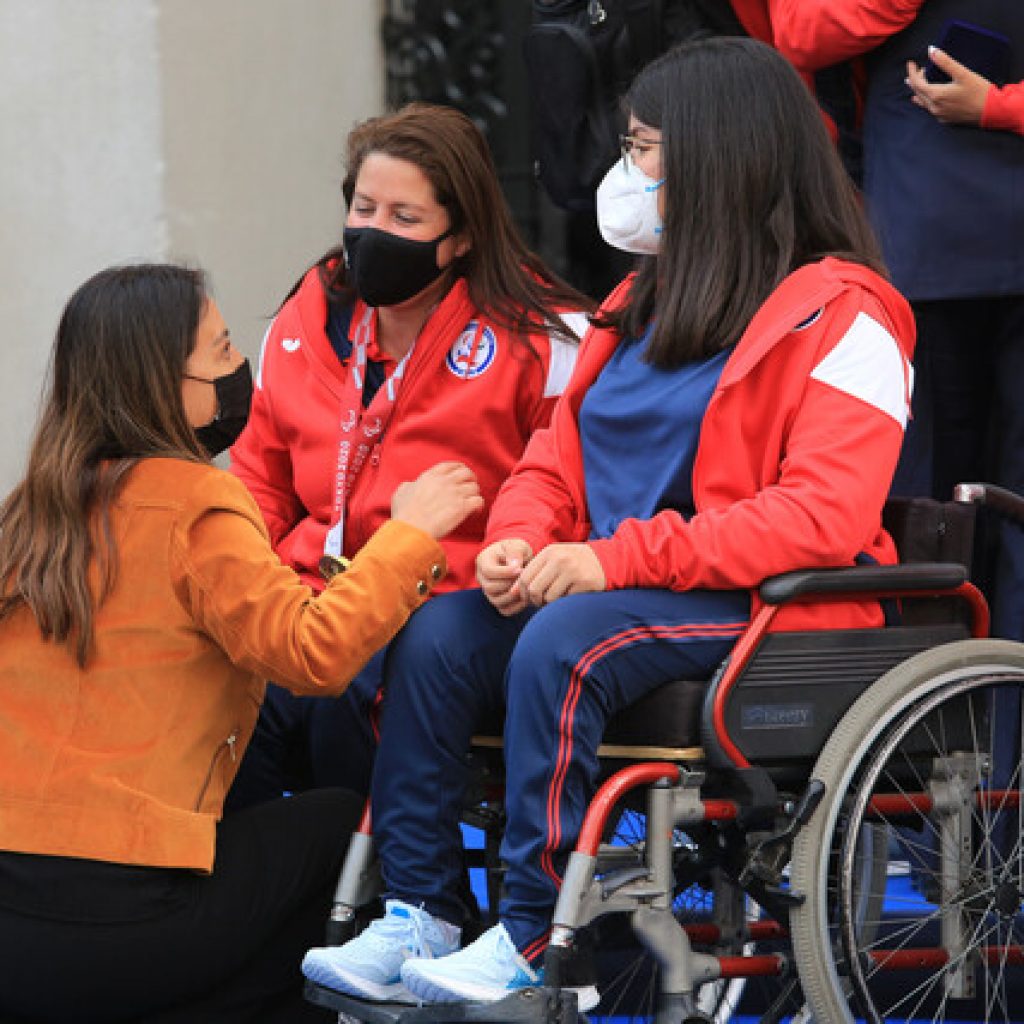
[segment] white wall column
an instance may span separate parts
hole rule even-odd
[[[6,494],[22,474],[57,318],[70,292],[95,271],[114,263],[171,259],[201,265],[210,272],[218,301],[242,349],[255,358],[268,316],[298,274],[339,236],[341,215],[340,182],[343,137],[356,121],[382,110],[383,76],[378,30],[382,7],[377,0],[0,0],[0,323],[0,495]]]

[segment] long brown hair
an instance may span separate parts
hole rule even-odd
[[[207,300],[205,277],[200,271],[165,265],[141,265],[104,270],[87,281],[71,297],[59,322],[51,358],[48,386],[23,479],[0,506],[0,620],[23,603],[30,607],[44,637],[70,646],[80,665],[85,665],[92,643],[94,612],[116,581],[117,555],[111,532],[110,508],[128,471],[142,457],[163,456],[199,461],[206,458],[185,415],[180,385]],[[94,561],[99,583],[97,596],[90,591],[89,573]]]
[[[380,153],[416,164],[431,183],[438,203],[448,212],[452,231],[465,234],[471,244],[468,252],[453,263],[450,274],[465,276],[471,300],[480,311],[522,335],[542,322],[556,320],[556,309],[592,311],[596,303],[553,274],[525,244],[515,226],[501,190],[489,147],[482,133],[467,116],[451,107],[412,102],[395,112],[364,121],[353,129],[347,139],[346,170],[341,192],[350,206],[361,164],[370,153]],[[342,248],[336,246],[318,261],[329,300],[348,303],[354,295],[346,280]]]
[[[642,69],[625,97],[624,106],[637,120],[660,131],[665,212],[660,252],[641,261],[627,306],[603,320],[630,336],[640,337],[653,317],[656,322],[645,355],[650,363],[667,368],[710,355],[738,341],[754,314],[784,277],[799,267],[830,255],[861,263],[885,274],[877,243],[809,92],[792,67],[773,49],[752,39],[723,37],[682,44]]]

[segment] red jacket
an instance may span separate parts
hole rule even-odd
[[[488,508],[535,430],[547,424],[555,402],[569,376],[578,349],[553,332],[541,330],[531,338],[540,357],[534,357],[504,329],[489,323],[482,335],[471,373],[455,362],[453,350],[478,315],[460,278],[424,324],[399,389],[392,419],[375,459],[368,459],[346,504],[345,555],[352,556],[390,515],[390,498],[396,487],[439,461],[462,460],[476,472]],[[327,303],[315,268],[275,318],[264,340],[248,426],[231,450],[231,471],[247,485],[262,512],[277,554],[318,590],[324,585],[316,569],[334,513],[333,497],[340,435],[340,406],[347,367],[340,362],[326,333]],[[443,542],[450,569],[440,591],[473,586],[473,565],[484,531],[486,511],[469,518]],[[366,308],[357,300],[352,323],[358,323]],[[586,325],[578,313],[569,321]]]
[[[790,274],[759,310],[729,358],[704,417],[692,478],[696,513],[689,521],[670,509],[644,521],[626,519],[611,538],[590,542],[605,571],[608,588],[665,587],[677,590],[754,588],[767,576],[793,569],[850,565],[861,552],[883,563],[895,562],[894,545],[881,526],[881,512],[898,456],[909,406],[914,323],[909,304],[873,271],[840,260],[826,259]],[[534,436],[521,463],[501,491],[488,523],[488,542],[513,537],[527,541],[535,552],[552,542],[585,540],[590,532],[577,418],[582,399],[620,340],[611,330],[593,330],[583,344],[575,373],[547,429]],[[778,628],[795,629],[873,626],[881,621],[877,602],[785,609],[776,621]],[[621,304],[630,285],[628,278],[609,298],[607,306]]]
[[[1001,88],[994,86],[988,90],[982,117],[982,127],[989,129],[1004,129],[1024,135],[1024,82],[1004,86]]]
[[[924,0],[734,0],[735,4],[767,4],[774,44],[801,72],[811,72],[859,56],[876,47],[914,21]]]

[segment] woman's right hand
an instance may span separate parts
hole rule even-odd
[[[470,515],[484,510],[484,502],[474,473],[464,464],[456,462],[442,462],[422,472],[415,480],[402,483],[394,492],[391,503],[392,518],[417,527],[436,539],[442,539]]]
[[[519,585],[519,576],[532,557],[532,549],[525,541],[518,539],[506,539],[494,543],[485,548],[478,554],[476,562],[476,575],[482,591],[491,604],[503,615],[510,616],[526,608],[527,600]]]

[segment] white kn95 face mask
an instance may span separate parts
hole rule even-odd
[[[665,179],[655,180],[638,169],[633,162],[624,158],[617,161],[606,174],[596,191],[596,205],[599,230],[606,242],[619,249],[633,254],[656,254],[660,246],[662,223],[658,208],[658,192]]]

